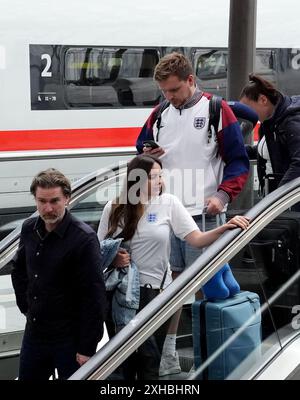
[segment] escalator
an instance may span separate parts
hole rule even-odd
[[[206,282],[228,261],[243,290],[249,290],[258,293],[260,298],[262,323],[262,343],[256,351],[257,357],[247,357],[240,362],[234,370],[227,374],[226,379],[293,379],[299,375],[300,355],[300,322],[298,318],[299,309],[295,306],[300,305],[300,273],[298,263],[293,269],[278,280],[274,280],[266,259],[256,250],[254,245],[262,229],[270,224],[273,220],[282,218],[292,205],[300,201],[300,178],[289,183],[272,193],[247,212],[252,222],[249,228],[245,231],[238,229],[227,232],[204,252],[187,270],[139,313],[130,323],[111,339],[84,365],[72,376],[69,380],[86,380],[119,379],[122,365],[132,353],[182,306],[183,311],[177,339],[177,350],[179,354],[182,372],[176,375],[164,376],[161,380],[198,379],[204,368],[209,367],[209,362],[205,363],[197,370],[194,365],[194,351],[192,329],[191,304],[197,291]],[[17,249],[20,230],[17,229],[0,242],[0,379],[13,379],[17,377],[18,355],[25,321],[17,309],[9,277],[11,260]],[[113,199],[120,191],[125,173],[125,166],[111,170],[92,174],[76,183],[74,187],[70,207],[71,212],[88,223],[96,230],[98,225],[102,210],[107,201]],[[286,358],[285,354],[294,354]],[[219,354],[226,351],[225,347]],[[238,328],[235,333],[239,335]]]

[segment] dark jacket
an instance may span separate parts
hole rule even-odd
[[[106,304],[105,290],[101,268],[101,259],[99,242],[95,232],[86,224],[80,221],[66,211],[64,218],[55,230],[49,233],[46,232],[44,223],[40,217],[28,219],[23,224],[19,248],[14,260],[14,267],[12,273],[12,280],[19,309],[27,316],[27,324],[26,331],[36,340],[48,343],[68,340],[75,342],[78,353],[88,356],[94,355],[98,341],[102,338],[104,315]]]
[[[272,166],[273,172],[279,176],[278,185],[279,186],[300,176],[300,96],[292,96],[292,97],[281,95],[280,99],[271,118],[263,122],[260,129],[260,137],[265,136]],[[264,170],[264,162],[259,156],[258,161],[258,168],[261,180]]]

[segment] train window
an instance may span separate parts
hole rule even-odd
[[[275,71],[275,56],[274,51],[268,50],[256,50],[256,63],[255,68],[256,72],[260,75],[273,75]],[[268,77],[265,78],[268,79]]]
[[[227,75],[227,50],[223,49],[197,49],[192,56],[192,61],[196,76],[197,82],[202,90],[213,93],[225,98],[226,97]]]
[[[204,51],[197,51],[195,55],[195,66],[196,76],[201,80],[226,77],[227,73],[228,55],[227,50],[217,50],[211,49]],[[271,50],[267,50],[261,49],[256,51],[256,63],[255,68],[257,72],[262,75],[269,75],[274,73],[275,67],[275,53]]]
[[[72,48],[67,48],[64,55],[64,88],[65,102],[67,106],[76,108],[87,107],[93,107],[152,106],[158,103],[160,95],[159,91],[153,80],[154,69],[159,59],[159,55],[157,49],[126,48],[74,47]]]
[[[211,50],[201,54],[197,57],[196,66],[195,73],[196,71],[196,76],[200,79],[204,79],[220,78],[226,76],[227,68],[227,58],[224,51],[215,50]]]
[[[202,90],[219,95],[225,98],[226,96],[227,80],[228,56],[228,49],[195,49],[192,55],[192,60],[196,75],[197,81]],[[264,49],[258,49],[256,52],[255,69],[256,73],[262,76],[277,85],[276,78],[276,59],[274,50]]]
[[[187,54],[186,53],[189,48],[183,47],[177,47],[171,46],[173,47],[164,47],[163,50],[163,55],[164,55],[174,52],[178,52],[183,54]]]
[[[256,50],[255,71],[258,75],[259,75],[273,83],[276,87],[277,85],[277,79],[275,67],[275,63],[276,61],[275,56],[275,52],[271,50],[265,49],[258,49],[260,50]]]

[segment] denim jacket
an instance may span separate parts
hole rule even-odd
[[[128,324],[136,315],[136,311],[139,307],[140,291],[139,272],[135,264],[131,263],[127,268],[115,268],[104,271],[104,277],[106,289],[108,291],[114,291],[112,302],[112,318],[117,328],[119,328]],[[110,265],[115,257],[119,249],[123,239],[113,239],[109,238],[101,241],[100,246],[102,258],[102,270],[107,269]]]

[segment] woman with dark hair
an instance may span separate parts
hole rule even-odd
[[[243,89],[240,96],[240,101],[250,107],[257,112],[261,124],[259,134],[259,142],[257,147],[258,165],[258,173],[261,189],[265,192],[271,191],[289,181],[300,176],[300,96],[294,96],[290,97],[283,94],[276,89],[272,83],[255,74],[249,74],[249,82]],[[265,182],[268,182],[270,188],[265,188]]]
[[[170,246],[170,234],[172,230],[176,236],[196,247],[204,247],[209,245],[217,239],[226,230],[238,227],[245,229],[249,223],[246,217],[236,216],[222,226],[204,233],[200,231],[194,220],[179,200],[171,194],[163,193],[162,170],[161,161],[152,155],[138,155],[128,163],[126,183],[120,197],[107,204],[104,209],[98,231],[100,241],[108,237],[117,238],[122,238],[129,249],[130,255],[123,250],[118,254],[113,263],[114,267],[126,267],[131,260],[138,266],[140,283],[140,304],[139,309],[141,309],[160,292],[162,288],[167,286],[171,281],[169,266]],[[166,332],[166,323],[155,335],[150,338],[140,347],[134,356],[139,358],[126,367],[127,379],[134,379],[136,372],[139,379],[158,379],[160,356]]]

